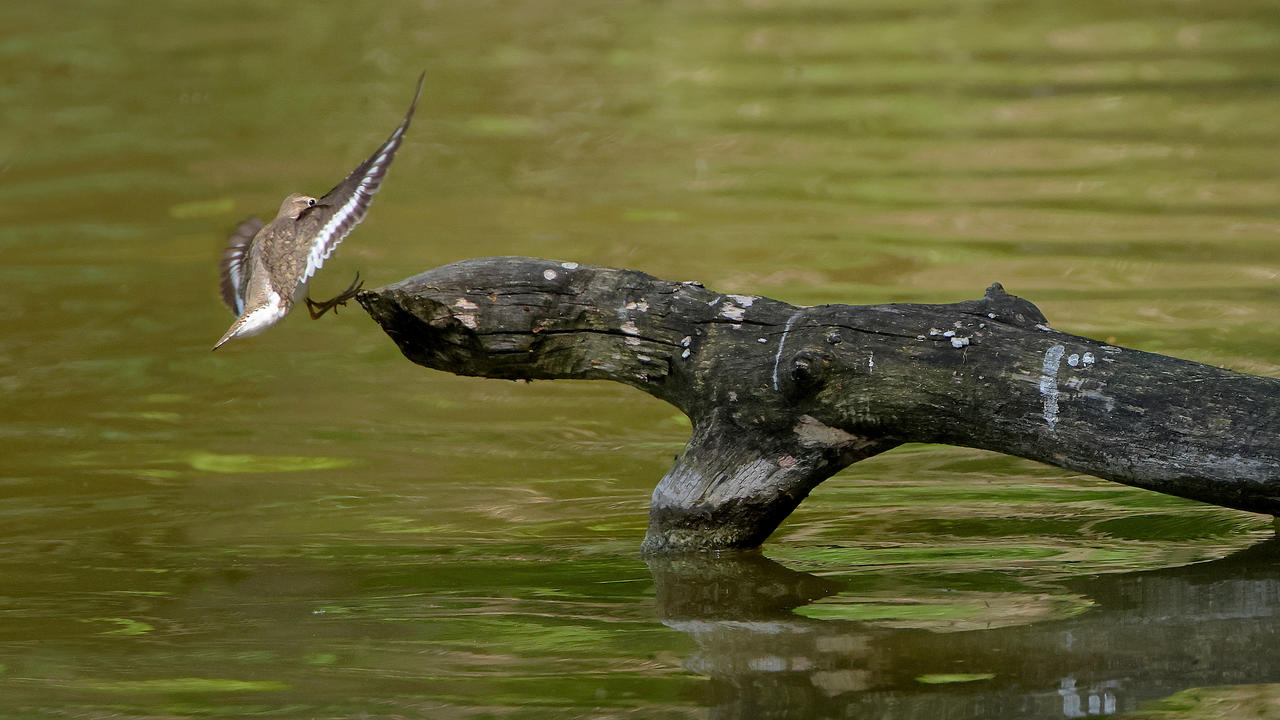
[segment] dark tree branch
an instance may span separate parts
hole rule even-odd
[[[757,547],[816,485],[849,464],[909,441],[977,447],[1029,458],[1143,488],[1253,512],[1280,514],[1280,381],[1119,347],[1051,330],[1038,308],[992,284],[982,299],[952,304],[798,307],[767,298],[716,293],[696,283],[662,281],[641,272],[520,257],[461,261],[358,296],[359,301],[414,363],[458,374],[509,379],[601,379],[626,383],[673,404],[691,418],[694,430],[688,445],[654,491],[646,551]]]

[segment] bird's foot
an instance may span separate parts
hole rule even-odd
[[[331,309],[337,315],[337,307],[345,305],[347,301],[355,297],[363,285],[358,271],[355,278],[349,287],[338,295],[328,300],[319,302],[314,301],[309,297],[304,298],[306,305],[312,319],[317,319]]]

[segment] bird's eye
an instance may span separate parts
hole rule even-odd
[[[308,198],[308,207],[312,207],[316,205],[316,199],[312,198]]]

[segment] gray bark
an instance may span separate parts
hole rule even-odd
[[[599,379],[626,383],[674,405],[690,417],[694,429],[687,447],[655,489],[644,549],[653,552],[757,547],[817,484],[851,463],[907,442],[945,443],[998,451],[1173,495],[1259,513],[1280,514],[1280,381],[1111,345],[1050,329],[1038,308],[993,284],[979,300],[941,305],[906,304],[799,307],[762,297],[721,294],[696,283],[664,281],[636,271],[520,257],[460,261],[358,296],[360,303],[414,363],[457,374],[510,379]]]

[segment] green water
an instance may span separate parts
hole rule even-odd
[[[356,306],[314,324],[300,312],[266,334],[208,352],[232,320],[217,300],[216,261],[226,234],[245,214],[271,214],[289,191],[324,192],[373,149],[397,123],[424,68],[428,82],[415,124],[370,214],[313,284],[321,298],[344,288],[357,268],[373,287],[467,256],[519,254],[612,265],[803,304],[976,299],[993,280],[1035,302],[1059,329],[1258,374],[1280,377],[1280,5],[1274,2],[612,2],[360,2],[327,6],[274,2],[11,3],[0,33],[0,718],[450,718],[1067,717],[1140,711],[1142,717],[1224,717],[1273,710],[1280,692],[1280,559],[1265,518],[1172,499],[1019,460],[960,448],[908,446],[856,465],[820,487],[755,556],[649,560],[638,555],[650,491],[688,435],[688,423],[670,407],[624,387],[591,383],[519,384],[452,377],[411,366]]]

